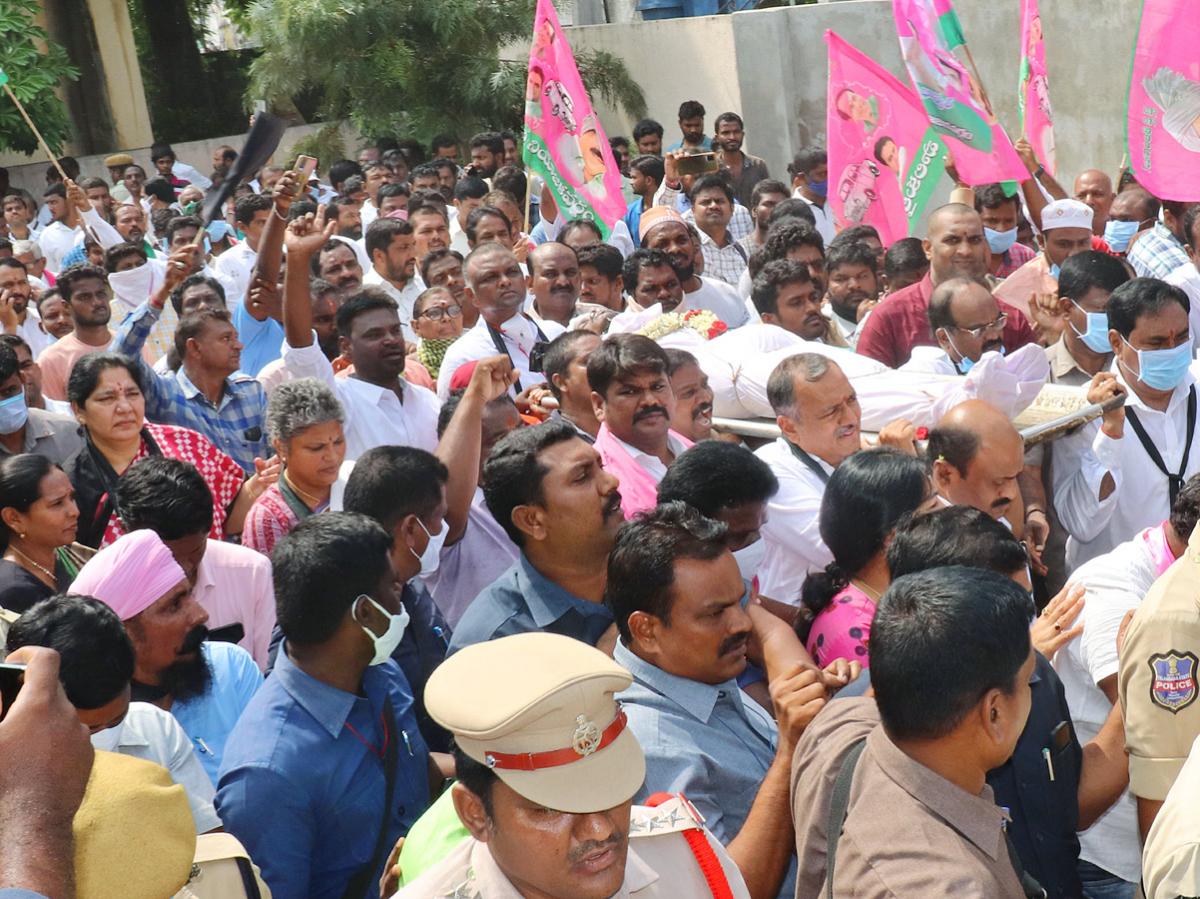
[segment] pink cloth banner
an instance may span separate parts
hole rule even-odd
[[[949,0],[893,0],[893,9],[902,55],[915,89],[933,126],[944,138],[960,177],[966,184],[973,185],[1012,180],[1021,181],[1028,179],[1028,173],[1007,136],[988,106],[981,86],[951,49],[956,49],[965,56],[965,42],[957,17]]]
[[[583,85],[573,54],[562,30],[552,0],[537,0],[527,82],[522,153],[525,164],[544,179],[555,199],[564,221],[587,216],[596,222],[606,238],[611,227],[627,211],[621,188],[621,176],[606,136]]]
[[[1139,183],[1158,198],[1182,201],[1200,200],[1200,53],[1200,8],[1195,0],[1145,0],[1133,60],[1127,111],[1128,160]]]
[[[1022,55],[1020,68],[1018,100],[1021,117],[1021,133],[1031,145],[1038,160],[1052,175],[1056,173],[1056,158],[1053,125],[1053,115],[1049,94],[1044,42],[1038,0],[1021,0],[1021,39]]]
[[[829,74],[827,108],[827,146],[830,180],[828,200],[840,228],[866,223],[876,227],[885,246],[908,235],[916,224],[923,221],[925,208],[944,169],[945,144],[929,123],[921,103],[907,86],[833,31],[825,31],[829,54]]]

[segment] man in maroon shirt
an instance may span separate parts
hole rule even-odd
[[[954,203],[940,207],[931,214],[928,226],[928,237],[923,243],[930,262],[930,270],[923,280],[888,296],[872,310],[861,326],[857,351],[892,367],[898,367],[909,360],[913,346],[936,345],[928,323],[927,306],[935,285],[954,277],[981,278],[987,274],[990,255],[979,214],[969,206]],[[1008,315],[1002,338],[1005,350],[1011,351],[1036,340],[1036,335],[1027,319],[1020,311],[998,300],[1000,311]]]

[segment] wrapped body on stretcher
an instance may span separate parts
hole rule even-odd
[[[984,399],[1014,419],[1036,399],[1050,373],[1043,348],[1032,344],[1004,356],[994,352],[985,353],[967,375],[956,377],[893,369],[850,350],[803,339],[773,324],[750,324],[708,340],[687,327],[658,338],[661,345],[686,350],[696,356],[714,394],[714,416],[723,418],[756,419],[775,417],[767,398],[767,383],[774,368],[786,357],[803,352],[819,353],[836,362],[854,386],[861,407],[863,432],[877,431],[895,419],[907,419],[917,426],[933,427],[949,409],[969,399]]]

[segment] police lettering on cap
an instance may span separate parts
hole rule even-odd
[[[425,693],[426,709],[437,722],[452,732],[459,748],[469,757],[490,767],[505,784],[522,796],[547,808],[578,814],[602,811],[629,801],[641,787],[645,776],[645,758],[614,695],[631,685],[632,675],[602,652],[583,642],[559,635],[539,632],[515,635],[466,647],[447,659],[428,680]]]
[[[1042,211],[1042,232],[1062,228],[1079,228],[1091,231],[1093,220],[1093,210],[1082,202],[1074,199],[1062,199],[1051,202]]]

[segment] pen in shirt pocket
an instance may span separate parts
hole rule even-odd
[[[402,729],[401,734],[402,738],[407,750],[410,757],[413,756],[413,752],[412,747],[409,736],[407,733],[407,731]]]

